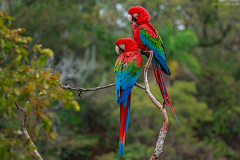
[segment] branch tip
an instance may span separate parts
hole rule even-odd
[[[17,102],[15,102],[16,107],[21,111],[23,112],[23,121],[22,125],[24,134],[26,139],[30,141],[30,145],[31,145],[33,149],[33,153],[39,160],[43,160],[41,156],[36,148],[36,147],[33,142],[29,134],[28,133],[26,126],[26,114],[27,110],[19,106]]]

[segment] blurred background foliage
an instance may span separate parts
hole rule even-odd
[[[43,158],[48,160],[55,159],[71,160],[80,159],[112,160],[119,159],[117,155],[119,128],[119,109],[115,101],[114,87],[90,93],[82,93],[83,99],[79,99],[76,93],[65,91],[58,87],[59,80],[72,86],[92,87],[114,82],[113,67],[118,56],[114,50],[116,39],[126,37],[132,37],[132,27],[127,20],[127,11],[131,6],[138,5],[145,7],[151,15],[151,22],[158,30],[163,40],[167,53],[167,62],[172,73],[170,77],[164,76],[173,105],[182,128],[179,128],[169,108],[167,108],[170,123],[161,158],[170,160],[203,159],[235,160],[240,159],[240,48],[240,16],[240,1],[188,0],[167,1],[159,0],[146,1],[138,0],[115,1],[97,0],[79,0],[71,1],[63,0],[59,1],[55,0],[1,0],[0,5],[2,11],[6,11],[7,15],[1,12],[0,27],[1,42],[0,67],[0,159],[34,159],[21,131],[22,114],[14,107],[14,101],[18,101],[21,106],[25,106],[29,111],[27,125],[29,132]],[[162,124],[161,112],[154,106],[143,91],[134,87],[132,97],[130,127],[126,137],[125,153],[123,159],[148,159],[153,151],[158,134]],[[155,80],[152,70],[149,70],[149,80],[152,92],[158,100],[162,101],[161,95]],[[143,72],[138,79],[139,83],[143,84]],[[55,74],[51,75],[50,69],[56,66]],[[144,63],[148,60],[144,56]]]

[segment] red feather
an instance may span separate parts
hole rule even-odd
[[[162,74],[161,69],[158,68],[156,69],[153,64],[154,75],[155,73],[156,80],[160,88],[160,90],[164,99],[167,98],[168,105],[169,105],[171,109],[174,116],[175,117],[176,117],[173,107],[171,103],[171,101],[166,88],[164,80]],[[164,91],[165,89],[165,93],[164,95]],[[162,83],[161,81],[162,78]],[[163,87],[162,85],[163,83]],[[166,97],[165,95],[166,93]]]
[[[153,67],[155,77],[158,84],[160,88],[161,94],[162,92],[163,99],[165,99],[166,98],[163,90],[163,85],[162,87],[160,76],[154,65],[152,65]],[[160,72],[161,72],[161,71],[160,70]],[[163,82],[164,84],[164,81]],[[166,89],[165,88],[165,90],[166,90]]]
[[[150,20],[150,16],[146,9],[142,7],[138,6],[134,6],[136,7],[131,7],[128,12],[128,14],[132,14],[131,15],[135,13],[139,14],[138,15],[137,20],[136,22],[138,23],[142,23],[146,21],[149,21]]]
[[[118,40],[117,39],[116,44],[117,46],[121,44],[125,44],[125,51],[124,52],[134,51],[138,51],[138,46],[135,41],[131,38],[123,38]]]
[[[131,93],[130,93],[127,99],[127,104],[124,108],[123,103],[124,102],[120,103],[120,122],[121,120],[120,125],[120,132],[119,141],[119,145],[121,142],[124,146],[125,141],[126,123],[127,117],[128,107],[130,107],[131,95]]]
[[[143,51],[148,51],[150,50],[146,47],[148,46],[143,45],[141,40],[139,30],[142,29],[146,30],[149,35],[154,38],[158,38],[158,36],[159,36],[157,31],[152,25],[149,20],[150,20],[150,18],[149,14],[145,8],[137,6],[133,7],[131,7],[128,12],[130,15],[134,16],[135,12],[137,15],[137,20],[132,24],[133,30],[134,39],[137,43],[139,48]],[[176,119],[179,126],[180,128],[180,125],[174,111],[166,88],[162,74],[162,71],[168,75],[172,74],[169,72],[171,71],[166,71],[164,68],[164,67],[159,68],[159,66],[157,63],[156,68],[153,66],[155,76],[161,92],[164,99],[165,101],[167,98],[167,101]],[[163,50],[166,58],[166,51],[164,47],[160,37],[159,38],[159,42],[163,48]]]

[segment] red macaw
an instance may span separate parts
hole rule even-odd
[[[171,73],[167,66],[165,62],[166,56],[166,51],[163,44],[162,40],[158,32],[152,25],[149,20],[150,20],[150,16],[146,9],[142,7],[136,6],[135,7],[131,7],[128,12],[129,16],[128,15],[128,20],[132,23],[134,39],[137,43],[139,48],[143,51],[147,51],[152,50],[153,52],[153,58],[152,63],[155,76],[157,82],[160,88],[164,101],[168,103],[174,115],[179,126],[180,128],[180,125],[176,116],[169,97],[161,71],[162,71],[168,75],[172,74]]]
[[[119,147],[119,156],[123,155],[124,153],[125,133],[128,131],[130,112],[131,91],[137,79],[139,74],[142,67],[142,58],[140,54],[139,55],[138,46],[137,44],[133,39],[129,38],[125,38],[117,40],[116,45],[116,51],[118,54],[121,52],[116,62],[114,71],[115,75],[116,95],[116,100],[118,105],[120,105],[120,126]]]

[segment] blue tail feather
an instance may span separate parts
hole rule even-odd
[[[175,118],[179,126],[179,129],[180,127],[181,129],[180,124],[178,120],[176,115],[175,114]]]
[[[168,74],[170,74],[169,70],[165,61],[166,60],[164,60],[159,56],[158,55],[157,51],[155,50],[153,50],[154,54],[154,58],[158,61],[159,67],[160,69],[161,67],[162,66],[167,73]],[[156,65],[157,65],[155,62],[154,66],[157,67]]]
[[[127,104],[127,98],[123,100],[123,107],[125,108]]]
[[[124,144],[121,142],[120,141],[119,148],[119,157],[123,155],[124,153]]]
[[[128,88],[125,90],[124,91],[120,97],[117,101],[118,105],[126,99],[127,99],[127,97],[131,91],[132,87]],[[125,103],[124,108],[126,105]]]
[[[116,102],[118,99],[118,91],[120,91],[116,89]]]
[[[126,119],[127,117],[126,122],[126,126],[125,130],[127,133],[129,125],[130,113],[130,107],[128,103],[127,115]]]

